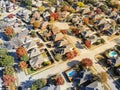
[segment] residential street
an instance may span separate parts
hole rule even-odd
[[[82,50],[81,48],[80,53],[81,51],[80,55],[73,59],[73,60],[61,63],[61,64],[58,63],[55,65],[56,66],[49,69],[39,73],[40,74],[33,75],[31,80],[34,79],[45,78],[49,76],[49,75],[53,75],[57,73],[61,73],[61,75],[63,71],[64,72],[68,67],[69,69],[69,63],[71,62],[75,62],[73,61],[79,60],[79,61],[83,58],[91,58],[93,60],[95,69],[98,71],[96,72],[100,72],[98,73],[105,71],[99,64],[98,65],[94,57],[95,55],[100,53],[110,48],[114,47],[115,44],[116,46],[116,42],[112,41],[110,42],[105,42],[107,43],[93,50],[85,49]],[[20,83],[25,82],[25,80],[29,80],[30,76],[28,74],[27,76],[22,72],[18,74],[19,82]],[[108,79],[108,84],[111,89],[112,90],[116,90],[114,84],[112,83],[113,81],[111,78],[109,81]],[[72,85],[67,83],[63,86],[61,86],[61,90],[65,90],[66,87],[70,87],[67,85]],[[74,40],[75,42],[75,39]],[[22,78],[24,79],[21,79]]]

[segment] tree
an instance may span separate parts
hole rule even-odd
[[[76,4],[80,7],[85,7],[85,4],[83,2],[79,2]]]
[[[11,66],[9,66],[5,68],[4,74],[7,75],[13,75],[14,73],[14,68]]]
[[[78,52],[77,54],[77,51],[73,50],[74,51],[67,52],[66,55],[68,59],[72,59],[77,56]]]
[[[84,58],[83,60],[82,58],[81,64],[86,67],[89,66],[87,67],[91,67],[93,64],[92,60],[88,58]]]
[[[34,23],[33,21],[33,25],[35,28],[39,28],[41,24],[41,22],[39,21],[35,21]]]
[[[56,54],[55,57],[56,60],[58,61],[62,59],[62,55],[60,54]]]
[[[32,0],[22,0],[22,3],[26,5],[26,7],[30,10],[32,10]]]
[[[105,5],[101,5],[100,8],[103,12],[107,11],[107,6]]]
[[[5,55],[0,58],[0,63],[3,64],[1,65],[5,67],[8,66],[12,66],[14,63],[14,58],[13,57],[8,55]]]
[[[120,18],[117,19],[117,24],[120,24]]]
[[[28,55],[24,55],[20,57],[20,60],[27,62],[29,59]]]
[[[37,90],[37,87],[36,86],[32,84],[31,88],[29,89],[32,90]]]
[[[5,35],[6,35],[11,38],[12,37],[16,36],[15,35],[14,29],[10,26],[8,26],[5,31]]]
[[[89,40],[87,40],[86,39],[85,44],[88,48],[91,47],[91,41]]]
[[[39,79],[37,80],[33,83],[32,88],[35,86],[37,89],[40,89],[46,85],[47,83],[46,79]],[[31,90],[32,90],[32,89],[31,88]]]
[[[20,65],[21,69],[24,70],[28,67],[28,64],[25,63],[27,62],[21,61],[19,65]]]
[[[14,84],[16,79],[15,78],[14,76],[10,75],[3,75],[4,84],[7,86],[10,86]]]
[[[54,20],[58,20],[59,18],[59,13],[57,12],[55,13],[53,13],[49,16],[52,17],[54,18]]]
[[[107,83],[108,78],[108,74],[105,72],[101,72],[100,74],[100,78],[102,83]]]
[[[6,48],[0,48],[0,56],[6,55],[8,52]]]
[[[39,6],[41,7],[38,7],[38,11],[41,12],[43,12],[47,9],[43,6]]]
[[[63,76],[58,76],[56,80],[57,81],[57,85],[63,85],[65,82],[63,78],[61,77]]]
[[[95,10],[97,14],[102,14],[102,12],[100,8],[98,8]]]
[[[36,32],[35,31],[31,31],[30,35],[33,37],[36,37]]]
[[[28,55],[27,50],[23,47],[18,47],[16,51],[16,52],[19,58],[20,57],[21,57],[25,55]]]
[[[87,24],[88,26],[89,22],[89,19],[90,18],[87,17],[83,18],[83,19],[86,25]]]

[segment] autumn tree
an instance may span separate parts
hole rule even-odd
[[[101,72],[100,75],[100,79],[102,83],[107,83],[108,78],[108,74],[105,72]]]
[[[57,84],[58,85],[63,85],[65,82],[63,78],[61,77],[63,76],[59,76],[56,78]]]
[[[78,55],[76,54],[78,54],[76,50],[72,50],[74,51],[67,52],[66,55],[68,59],[72,59]]]
[[[82,58],[81,64],[86,67],[91,67],[93,64],[92,60],[89,58],[84,58],[83,60]]]
[[[11,66],[9,66],[5,68],[4,74],[7,75],[13,75],[14,73],[14,68]]]
[[[54,20],[58,20],[59,18],[59,13],[57,12],[55,13],[53,13],[49,16],[52,17],[54,18]]]
[[[7,86],[10,86],[15,83],[15,79],[16,80],[14,76],[10,75],[3,75],[4,84]]]
[[[87,24],[88,26],[89,22],[89,19],[90,18],[87,17],[83,18],[83,19],[86,25]]]
[[[33,25],[35,28],[39,28],[41,24],[41,22],[39,21],[35,21],[34,23],[33,21]]]
[[[89,40],[87,40],[86,39],[85,44],[88,48],[91,47],[91,41]]]
[[[5,30],[5,35],[6,35],[11,38],[15,36],[15,34],[14,29],[10,26],[8,26]]]
[[[27,62],[21,61],[20,64],[19,64],[21,69],[24,70],[28,67],[28,64],[25,63]]]
[[[27,50],[23,47],[18,47],[16,51],[16,52],[19,58],[20,57],[21,57],[25,55],[28,55]]]

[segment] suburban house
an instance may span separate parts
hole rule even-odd
[[[42,56],[42,54],[41,54],[37,56],[35,56],[35,57],[30,59],[29,62],[32,68],[37,69],[41,68],[42,64],[43,63],[45,58]]]

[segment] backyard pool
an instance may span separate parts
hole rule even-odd
[[[111,51],[109,54],[110,57],[117,57],[117,55],[118,55],[116,51]]]
[[[75,70],[71,70],[73,71],[68,72],[68,76],[70,77],[74,76],[77,72]]]

